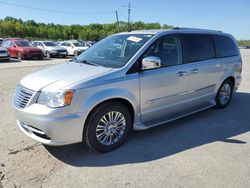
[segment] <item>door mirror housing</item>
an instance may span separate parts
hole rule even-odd
[[[155,56],[150,56],[143,58],[142,63],[141,70],[146,70],[155,69],[161,67],[161,61],[159,57]]]

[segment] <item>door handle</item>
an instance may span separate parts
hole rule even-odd
[[[190,72],[190,74],[194,74],[198,73],[198,69],[192,69]]]
[[[188,73],[185,71],[181,71],[177,73],[177,76],[181,77],[186,75]]]

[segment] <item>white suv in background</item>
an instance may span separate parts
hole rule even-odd
[[[65,58],[66,57],[68,53],[66,48],[60,46],[52,41],[36,41],[32,42],[32,44],[34,47],[37,47],[41,49],[46,57],[49,58],[53,56],[53,57],[57,56],[55,57],[61,57]]]
[[[77,56],[83,52],[83,51],[87,50],[88,46],[84,46],[77,41],[75,40],[70,40],[68,41],[64,41],[59,43],[59,45],[67,49],[68,53],[68,55],[72,55],[76,57]]]

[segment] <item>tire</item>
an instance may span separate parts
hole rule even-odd
[[[50,52],[48,51],[46,51],[45,56],[46,54],[46,58],[51,58]]]
[[[23,59],[20,52],[17,52],[17,59],[21,61]]]
[[[78,55],[78,51],[74,51],[74,57],[77,57]]]
[[[64,58],[66,58],[66,55],[61,56]]]
[[[228,79],[224,81],[221,85],[217,93],[216,98],[216,107],[219,108],[224,108],[230,103],[232,96],[233,92],[233,88],[234,88],[233,84],[231,80]]]
[[[85,129],[83,133],[83,139],[86,144],[91,149],[98,152],[108,152],[113,150],[120,146],[125,140],[132,128],[132,120],[131,115],[128,109],[122,104],[118,102],[107,102],[95,108],[93,112],[89,116],[85,125]],[[113,112],[113,123],[109,117]],[[118,117],[116,123],[115,122],[116,117]]]

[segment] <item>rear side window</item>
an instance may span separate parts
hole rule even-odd
[[[226,36],[219,35],[215,35],[214,37],[214,41],[216,50],[217,57],[220,58],[233,56],[238,55],[238,51],[236,46],[232,39]]]
[[[214,47],[213,40],[212,36],[208,35],[200,34],[185,34],[184,37],[185,42],[186,46],[186,58],[188,63],[212,59],[215,58],[215,51]]]

